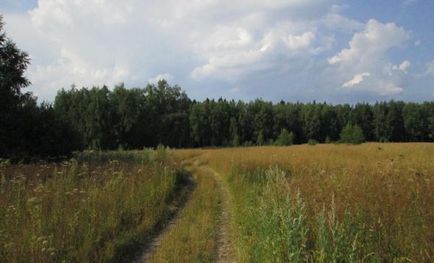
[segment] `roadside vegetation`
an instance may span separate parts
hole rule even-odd
[[[4,163],[0,169],[0,188],[0,262],[98,262],[121,261],[132,257],[155,231],[162,227],[171,213],[170,207],[175,198],[181,198],[186,175],[181,168],[167,153],[164,148],[154,151],[147,150],[131,152],[87,152],[77,155],[75,159],[59,164],[8,165]]]

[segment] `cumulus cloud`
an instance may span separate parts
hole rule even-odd
[[[395,48],[401,47],[409,38],[409,34],[404,28],[400,27],[393,23],[384,23],[371,19],[367,23],[362,31],[355,33],[349,43],[349,47],[343,49],[333,56],[328,59],[328,63],[335,68],[337,78],[345,79],[345,83],[341,87],[352,87],[356,85],[358,89],[384,96],[389,95],[393,95],[402,92],[403,88],[400,87],[401,77],[396,71],[407,73],[411,63],[407,60],[398,65],[393,65],[387,61],[389,51]],[[369,81],[364,81],[364,78],[369,76]],[[366,72],[361,74],[358,72]],[[367,72],[370,72],[368,76]]]
[[[212,34],[210,38],[199,44],[200,55],[208,61],[205,64],[195,68],[192,72],[192,77],[198,79],[209,77],[218,78],[223,78],[229,80],[236,80],[245,75],[254,72],[269,69],[279,65],[279,59],[285,58],[290,59],[295,56],[301,54],[305,54],[313,51],[313,43],[315,39],[315,33],[308,31],[299,34],[290,32],[291,25],[287,23],[276,26],[264,32],[255,38],[252,33],[245,28],[219,28]],[[216,42],[214,39],[220,39]]]
[[[359,91],[382,95],[396,94],[402,91],[402,78],[412,65],[408,59],[396,65],[388,60],[388,52],[403,45],[410,35],[404,28],[392,23],[384,23],[371,19],[366,24],[343,15],[345,9],[340,0],[272,0],[268,1],[250,0],[216,0],[198,1],[184,0],[138,1],[94,0],[80,1],[58,0],[38,0],[37,7],[25,14],[5,16],[13,37],[23,49],[32,54],[32,64],[28,73],[33,85],[32,89],[43,98],[52,100],[58,88],[67,87],[74,83],[78,86],[108,85],[112,86],[122,81],[128,86],[142,86],[149,82],[154,83],[161,79],[175,80],[188,91],[189,95],[220,96],[222,91],[239,96],[265,97],[283,99],[291,96],[315,98],[318,94],[324,94]],[[342,40],[351,38],[347,48],[336,50]]]
[[[405,41],[409,38],[409,34],[402,28],[393,23],[384,24],[373,19],[370,19],[366,25],[365,30],[355,34],[349,44],[350,47],[342,50],[336,55],[332,57],[327,61],[331,64],[348,63],[360,64],[369,63],[370,58],[379,59],[383,57],[385,52],[394,47],[400,46]]]
[[[365,77],[369,77],[371,74],[369,72],[365,72],[365,73],[356,74],[352,79],[346,82],[342,85],[342,87],[349,88],[359,84],[363,81]]]
[[[29,73],[36,94],[51,99],[57,89],[69,86],[74,83],[78,86],[100,85],[105,84],[112,85],[123,80],[127,85],[143,85],[163,72],[171,72],[181,84],[200,85],[200,80],[211,78],[233,82],[242,81],[249,73],[274,69],[282,64],[282,60],[289,60],[294,56],[304,54],[308,56],[319,53],[330,48],[333,42],[330,37],[317,32],[319,24],[325,23],[323,18],[331,13],[339,14],[329,8],[336,0],[300,0],[240,1],[218,0],[200,1],[176,0],[163,0],[157,2],[129,0],[122,1],[108,0],[70,1],[65,0],[38,0],[36,8],[11,21],[15,36],[32,55],[32,63]]]

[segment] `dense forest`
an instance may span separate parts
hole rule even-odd
[[[164,79],[155,84],[149,84],[144,88],[127,88],[123,85],[115,86],[112,91],[107,86],[99,87],[63,90],[58,91],[53,104],[47,103],[38,104],[36,98],[31,93],[21,91],[31,83],[23,76],[30,61],[28,54],[20,50],[4,33],[2,21],[0,16],[0,158],[24,159],[52,157],[66,155],[75,150],[90,149],[137,149],[162,145],[174,147],[241,146],[275,144],[285,145],[309,142],[331,142],[350,137],[357,137],[356,141],[407,142],[434,141],[434,102],[416,103],[407,103],[399,101],[381,102],[373,104],[361,103],[354,105],[332,105],[324,103],[291,103],[285,102],[273,103],[259,99],[251,102],[206,99],[201,102],[191,100],[179,86],[171,86]]]
[[[248,103],[223,99],[213,100],[207,99],[201,102],[192,100],[177,86],[172,87],[164,80],[155,85],[150,84],[142,89],[128,89],[123,86],[117,86],[111,91],[106,87],[63,90],[59,91],[54,101],[54,112],[66,123],[70,124],[79,137],[78,145],[82,148],[102,149],[151,147],[160,144],[172,147],[188,147],[229,146],[279,144],[282,133],[289,133],[292,143],[303,143],[313,140],[320,142],[331,142],[340,140],[342,130],[349,124],[361,129],[364,137],[367,141],[396,142],[419,141],[432,141],[434,137],[434,103],[406,103],[398,101],[382,102],[371,105],[364,103],[353,105],[332,105],[324,103],[289,103],[282,101],[276,104],[259,99]]]

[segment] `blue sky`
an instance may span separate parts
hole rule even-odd
[[[249,100],[260,97],[268,100],[307,101],[317,100],[338,103],[372,102],[391,99],[410,101],[434,100],[434,19],[432,15],[434,0],[374,0],[354,1],[332,0],[237,0],[209,0],[203,1],[181,0],[143,1],[89,0],[85,1],[63,0],[2,0],[0,4],[0,12],[4,17],[7,33],[21,48],[30,54],[32,63],[26,74],[32,83],[30,90],[42,100],[52,101],[58,89],[68,88],[74,83],[77,87],[106,85],[113,86],[123,81],[129,87],[140,87],[163,78],[184,88],[191,98],[220,97]]]

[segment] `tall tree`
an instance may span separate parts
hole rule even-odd
[[[20,132],[22,129],[19,115],[23,114],[23,106],[28,104],[33,105],[35,101],[29,93],[22,93],[22,89],[29,85],[29,82],[24,75],[26,69],[29,64],[29,56],[18,48],[15,43],[8,39],[4,30],[3,18],[0,15],[0,128],[0,156],[4,156],[12,154],[19,149],[21,142],[26,138],[22,138]]]

